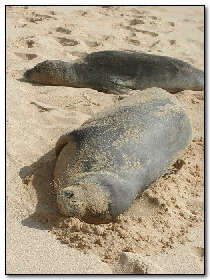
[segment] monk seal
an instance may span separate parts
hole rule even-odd
[[[153,87],[159,87],[173,93],[187,89],[196,90],[203,90],[204,86],[204,72],[183,61],[171,57],[154,55],[141,52],[117,51],[98,51],[83,56],[83,58],[70,62],[66,62],[58,60],[47,60],[38,64],[33,68],[25,72],[24,77],[29,81],[49,85],[69,86],[90,88],[109,93],[119,94],[128,93],[128,89],[141,90]]]
[[[176,159],[189,143],[191,138],[191,124],[185,112],[179,105],[175,97],[162,89],[152,88],[130,96],[124,99],[117,105],[87,121],[78,129],[64,135],[57,141],[56,148],[57,159],[54,174],[55,189],[57,194],[57,201],[60,212],[66,216],[75,216],[82,220],[92,223],[105,223],[113,220],[119,215],[129,208],[134,198],[153,182],[167,171],[170,164]]]

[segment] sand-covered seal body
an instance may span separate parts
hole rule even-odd
[[[38,64],[33,68],[26,71],[24,75],[27,80],[44,84],[92,88],[100,91],[119,94],[128,93],[128,89],[141,90],[153,87],[157,87],[162,88],[170,92],[176,92],[187,89],[196,90],[203,90],[204,86],[204,72],[183,61],[171,57],[154,55],[141,52],[117,51],[100,51],[87,54],[81,59],[70,62],[66,62],[57,60],[47,61]]]
[[[76,216],[84,220],[92,222],[105,222],[113,219],[126,210],[130,205],[137,194],[141,192],[159,177],[164,174],[168,167],[181,151],[188,145],[191,138],[191,125],[187,116],[181,107],[177,103],[173,96],[162,90],[153,88],[153,89],[143,91],[139,94],[131,96],[122,101],[118,107],[113,108],[106,112],[100,114],[95,118],[83,124],[81,128],[61,137],[56,144],[57,161],[54,174],[58,205],[62,213],[67,216]]]

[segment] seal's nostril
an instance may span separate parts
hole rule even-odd
[[[71,191],[65,191],[64,194],[67,198],[70,198],[74,196],[74,193]]]

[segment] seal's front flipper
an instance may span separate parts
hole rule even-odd
[[[116,95],[125,94],[129,94],[132,90],[122,85],[115,83],[111,81],[104,81],[99,80],[95,81],[92,80],[92,81],[85,82],[84,86],[86,87],[90,87],[91,88],[100,91],[98,92],[102,92],[112,94],[118,94]]]
[[[117,84],[109,82],[109,83],[104,84],[102,90],[100,90],[106,93],[121,95],[129,95],[130,92],[132,92],[132,90],[124,86]]]

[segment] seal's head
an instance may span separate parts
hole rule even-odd
[[[67,187],[59,191],[57,197],[57,201],[60,212],[64,215],[70,217],[74,216],[80,219],[90,223],[105,223],[111,220],[112,218],[109,212],[109,199],[107,194],[96,184],[90,183],[84,184],[74,185]]]
[[[40,63],[31,69],[27,70],[24,74],[24,78],[29,81],[32,82],[44,84],[49,85],[61,85],[66,86],[70,85],[74,82],[71,78],[73,75],[70,62],[68,63],[63,61],[57,60],[47,60],[45,61]]]

